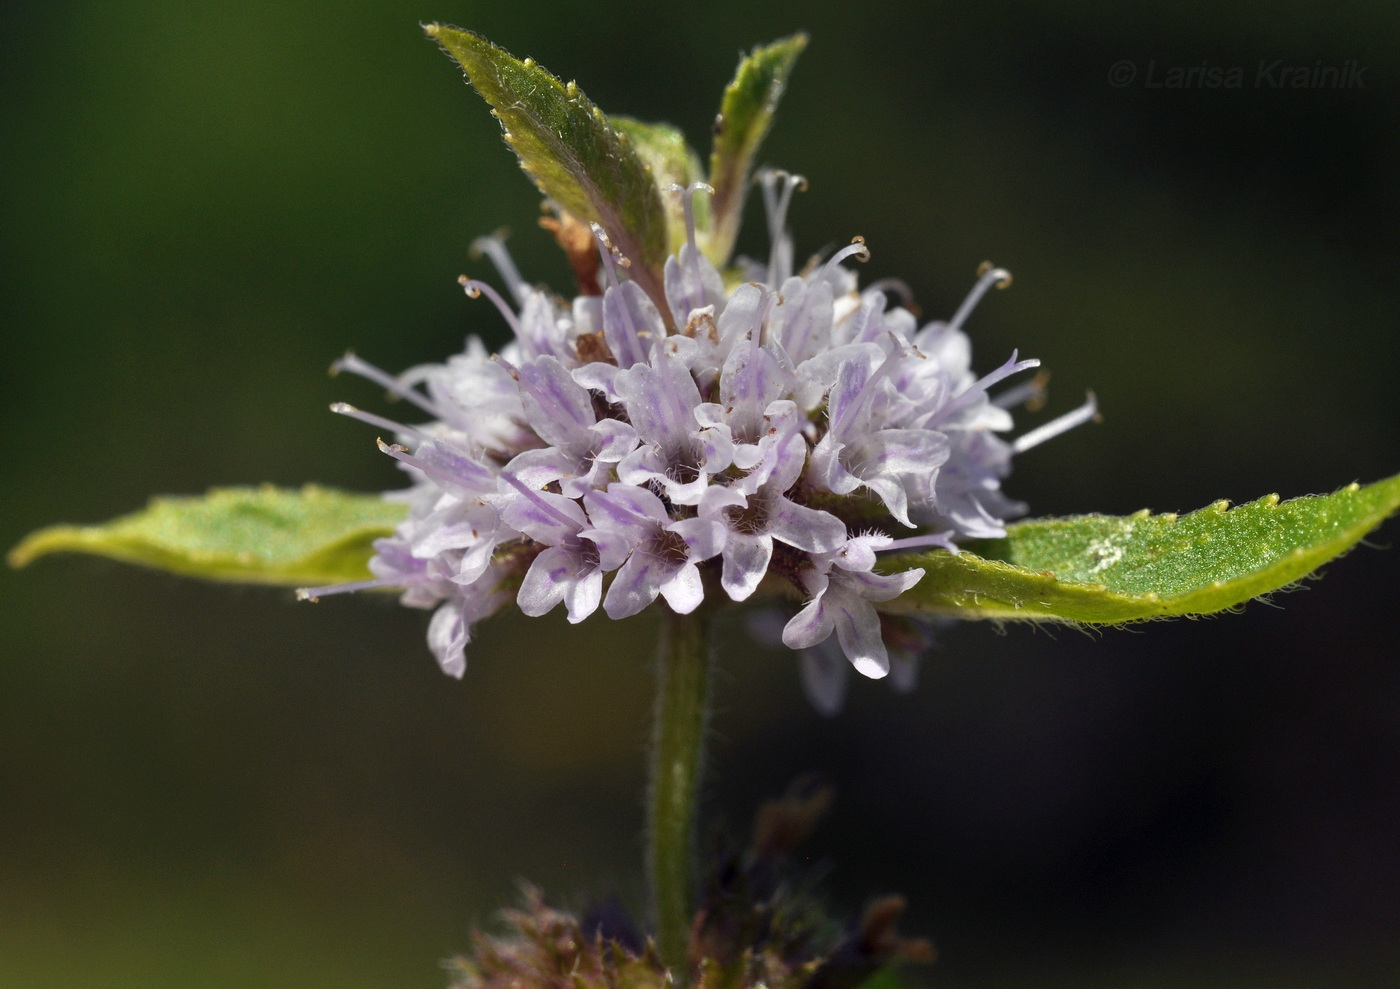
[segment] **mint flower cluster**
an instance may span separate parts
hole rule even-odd
[[[992,387],[1039,362],[1014,355],[991,373],[976,377],[963,324],[986,291],[1011,277],[989,265],[953,318],[919,326],[913,311],[896,303],[908,290],[893,281],[860,288],[845,261],[869,257],[862,239],[795,272],[784,215],[801,178],[772,170],[761,175],[772,249],[766,263],[743,260],[731,284],[696,246],[691,200],[710,188],[702,183],[667,190],[683,198],[689,238],[664,264],[664,308],[627,276],[629,264],[596,223],[592,231],[599,257],[591,293],[565,301],[523,281],[499,238],[483,238],[477,246],[494,260],[511,299],[481,281],[462,278],[467,294],[493,300],[515,338],[494,355],[474,336],[458,356],[391,376],[350,354],[336,368],[364,375],[425,412],[432,421],[408,426],[339,403],[332,409],[394,432],[396,443],[378,442],[411,476],[412,487],[388,496],[408,503],[409,515],[392,537],[376,541],[371,581],[302,590],[304,598],[371,587],[402,587],[404,605],[435,609],[428,642],[445,672],[461,677],[472,626],[514,599],[523,613],[538,617],[563,604],[572,623],[601,609],[614,620],[633,616],[660,598],[677,614],[692,613],[709,593],[744,602],[766,583],[785,585],[806,601],[780,631],[786,647],[809,651],[833,637],[855,670],[873,679],[889,674],[890,662],[877,605],[894,599],[921,579],[923,569],[878,573],[879,552],[928,546],[954,550],[957,538],[1001,536],[1004,520],[1024,510],[999,490],[1013,455],[1096,415],[1092,396],[1081,408],[1009,442],[1010,407],[1036,393],[1034,381],[993,398]]]

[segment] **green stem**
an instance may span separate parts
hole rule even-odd
[[[649,798],[648,870],[657,925],[657,946],[662,961],[682,984],[685,980],[688,941],[695,908],[696,813],[708,717],[710,661],[707,639],[707,621],[698,614],[678,615],[665,610],[659,659]]]

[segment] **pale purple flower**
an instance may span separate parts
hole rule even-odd
[[[715,521],[698,517],[672,519],[665,503],[649,489],[616,482],[605,491],[592,491],[583,499],[595,530],[624,544],[629,550],[609,589],[603,606],[610,618],[625,618],[640,612],[661,594],[674,612],[687,615],[698,607],[705,597],[699,564],[719,554],[724,544],[724,529]]]
[[[982,295],[1010,277],[999,269],[986,270],[952,320],[919,326],[902,284],[889,279],[860,291],[847,260],[869,256],[861,239],[796,273],[784,217],[802,178],[772,171],[761,177],[772,247],[766,262],[740,261],[743,281],[733,286],[697,246],[691,198],[709,187],[673,188],[684,197],[688,242],[664,264],[664,306],[626,276],[627,264],[595,225],[601,262],[599,284],[568,302],[525,283],[498,237],[482,238],[474,247],[494,261],[507,291],[462,277],[468,295],[489,298],[509,325],[514,339],[494,355],[474,336],[460,355],[392,376],[350,354],[335,366],[373,380],[427,415],[428,422],[408,426],[342,404],[332,407],[393,436],[379,445],[410,475],[411,487],[388,496],[406,502],[409,515],[392,537],[377,541],[371,581],[303,591],[307,597],[370,587],[400,587],[405,605],[434,609],[428,644],[447,673],[461,676],[472,625],[514,599],[523,613],[537,617],[563,604],[572,623],[601,609],[613,618],[629,617],[662,600],[673,612],[690,613],[714,592],[740,602],[769,587],[788,587],[805,601],[783,626],[781,641],[802,654],[803,680],[819,709],[839,705],[847,663],[866,676],[912,685],[919,637],[888,633],[902,626],[879,609],[917,583],[924,571],[879,572],[880,551],[936,547],[956,551],[957,539],[1003,535],[1005,520],[1023,509],[1000,492],[1014,455],[1095,415],[1094,401],[1013,441],[1000,438],[1013,425],[1008,407],[1034,394],[1038,384],[1011,388],[998,399],[989,389],[1038,363],[1012,357],[986,376],[975,375],[963,325]]]
[[[817,645],[835,633],[843,652],[857,671],[870,678],[884,678],[890,671],[888,653],[881,634],[880,617],[872,603],[892,600],[917,583],[925,572],[919,567],[893,576],[873,573],[876,550],[888,547],[893,541],[887,536],[866,535],[854,537],[833,552],[812,554],[810,565],[801,572],[800,579],[812,599],[786,625],[783,632],[783,643],[793,649],[806,649]]]

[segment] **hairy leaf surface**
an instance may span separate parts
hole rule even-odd
[[[157,497],[143,510],[97,526],[56,526],[34,532],[9,554],[9,563],[17,568],[53,552],[82,552],[206,579],[291,586],[332,584],[367,579],[373,539],[389,535],[406,514],[405,507],[373,495],[354,494],[309,485],[295,491],[273,487],[214,489],[202,497]]]
[[[756,49],[742,60],[734,78],[724,91],[719,114],[715,122],[715,134],[710,169],[710,183],[715,189],[713,205],[714,221],[713,235],[707,245],[707,254],[716,265],[723,267],[729,258],[739,227],[753,159],[768,131],[792,70],[809,38],[800,33]]]
[[[1124,518],[1098,515],[1028,521],[1008,526],[1006,539],[972,542],[959,556],[940,551],[887,557],[880,569],[891,572],[921,565],[927,572],[918,585],[884,607],[893,611],[940,613],[967,618],[1034,619],[1109,624],[1180,615],[1203,615],[1227,609],[1300,580],[1327,561],[1347,551],[1400,506],[1399,476],[1365,486],[1351,485],[1331,495],[1304,497],[1281,503],[1275,494],[1232,509],[1223,501],[1184,516],[1138,513]]]
[[[600,223],[619,250],[633,262],[630,274],[653,299],[664,303],[660,275],[667,252],[666,218],[653,175],[630,141],[572,82],[565,84],[531,59],[521,60],[472,31],[432,23],[424,29],[461,67],[472,85],[489,105],[505,130],[505,139],[519,157],[522,166],[545,195],[583,221]]]
[[[612,116],[610,122],[631,141],[634,148],[651,171],[657,187],[661,192],[667,220],[668,250],[674,254],[686,241],[683,200],[680,195],[665,190],[672,184],[688,187],[691,183],[704,180],[703,168],[696,152],[689,147],[682,132],[672,125],[661,123],[645,123],[628,117]],[[702,240],[710,227],[710,202],[706,195],[696,195],[693,199],[693,208],[698,231]]]

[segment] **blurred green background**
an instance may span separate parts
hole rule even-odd
[[[984,370],[1018,347],[1054,370],[1051,413],[1096,389],[1107,420],[1020,458],[1009,488],[1041,513],[1194,509],[1214,499],[1315,493],[1400,471],[1400,233],[1400,7],[1379,3],[1180,4],[1158,13],[1113,3],[605,4],[49,1],[0,10],[0,323],[5,330],[1,544],[54,521],[96,522],[138,507],[148,495],[262,480],[376,490],[401,483],[364,428],[325,411],[336,398],[375,405],[376,389],[324,371],[348,347],[390,370],[446,356],[471,332],[500,340],[500,318],[457,288],[473,237],[506,225],[526,276],[568,288],[567,268],[534,222],[538,205],[483,106],[416,26],[437,19],[469,27],[579,83],[605,110],[678,123],[706,150],[708,125],[740,50],[802,27],[813,34],[763,158],[811,179],[792,216],[800,252],[866,236],[875,254],[861,277],[903,276],[929,316],[951,313],[985,257],[1015,272],[1015,288],[989,297],[971,324]],[[0,987],[436,987],[438,966],[529,879],[567,905],[612,892],[637,903],[652,624],[499,618],[481,625],[461,684],[438,673],[422,641],[426,615],[364,598],[297,606],[288,592],[203,585],[87,559],[57,558],[0,577]],[[964,625],[943,634],[912,697],[862,681],[834,721],[807,709],[791,657],[750,645],[738,620],[725,626],[707,818],[742,831],[756,802],[807,769],[829,770],[841,794],[810,852],[830,865],[827,894],[847,912],[878,891],[910,895],[909,929],[933,937],[943,957],[913,977],[927,986],[1383,986],[1400,974],[1400,567],[1394,523],[1304,591],[1218,619],[1100,633]],[[1361,65],[1364,88],[1292,90],[1255,86],[1259,63]],[[1170,67],[1242,67],[1240,90],[1155,88]],[[764,249],[753,217],[744,244]]]

